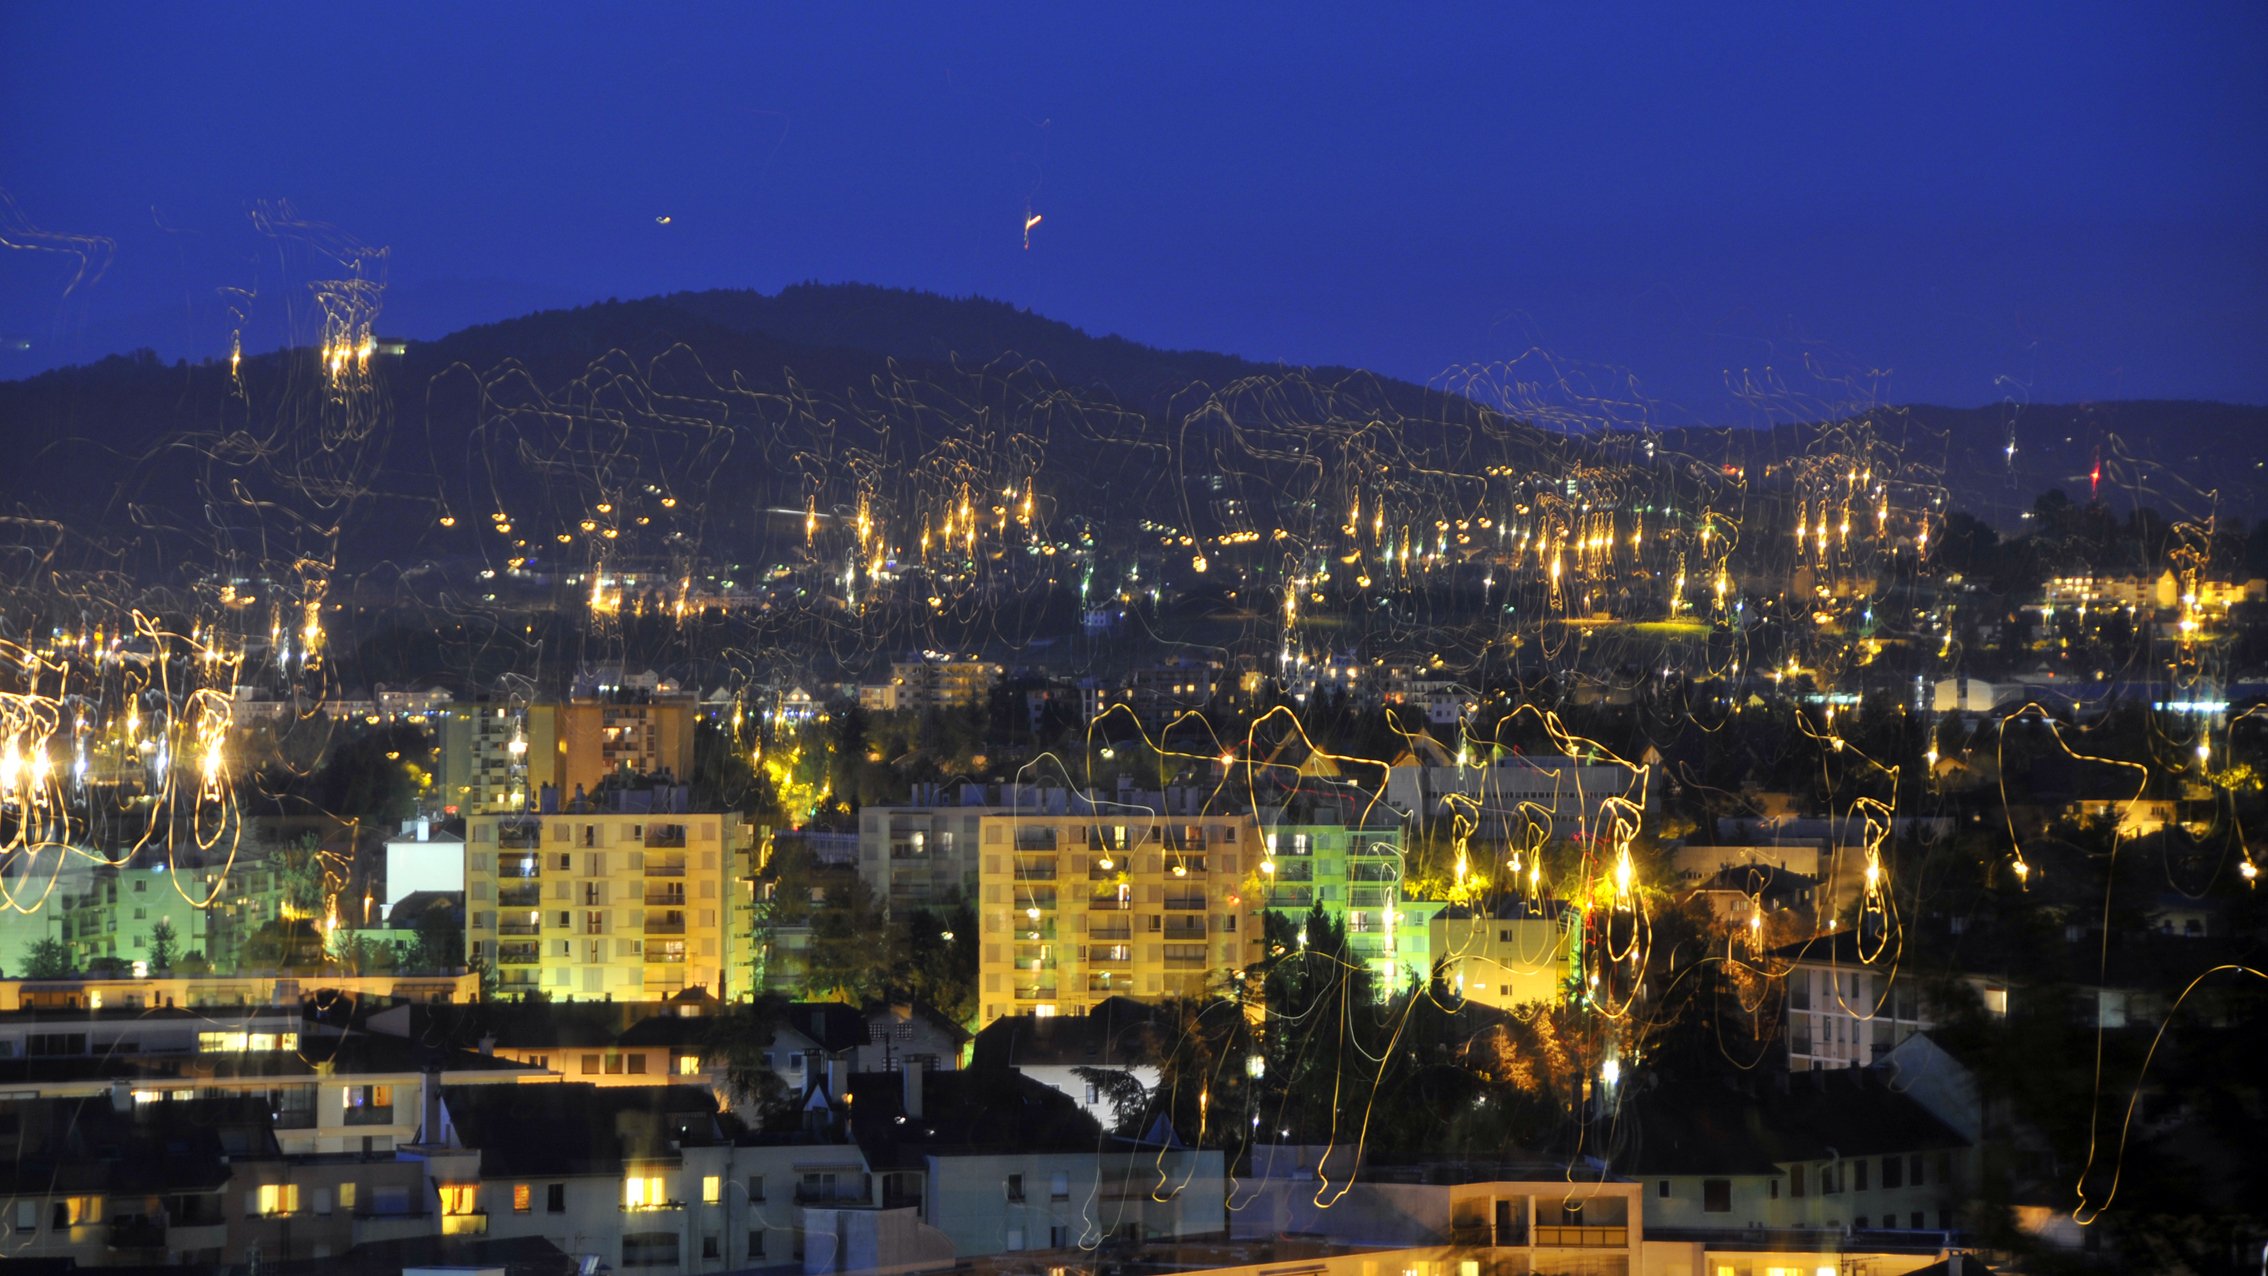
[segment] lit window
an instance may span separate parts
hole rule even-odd
[[[714,1175],[704,1176],[702,1183],[702,1199],[705,1204],[717,1204],[721,1199],[721,1177]]]
[[[296,1213],[299,1207],[299,1192],[297,1184],[265,1184],[257,1189],[256,1213],[262,1216],[275,1216]]]
[[[667,1204],[667,1197],[662,1176],[633,1176],[625,1179],[624,1196],[624,1208],[632,1210],[660,1208]]]
[[[532,1208],[532,1190],[531,1185],[524,1183],[514,1185],[512,1196],[513,1209],[515,1213],[529,1213]]]
[[[439,1185],[438,1191],[442,1215],[447,1216],[461,1216],[473,1214],[476,1210],[478,1187],[472,1184]],[[517,1206],[520,1189],[515,1188],[515,1202]]]
[[[698,1075],[700,1061],[698,1056],[692,1055],[680,1055],[678,1059],[677,1073],[682,1076]]]

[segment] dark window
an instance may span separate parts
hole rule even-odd
[[[554,1213],[564,1213],[566,1209],[565,1183],[552,1183],[547,1186],[547,1212]]]
[[[747,1247],[746,1256],[751,1259],[763,1257],[764,1251],[765,1232],[759,1229],[749,1230],[747,1237]]]
[[[646,1073],[647,1058],[643,1051],[627,1055],[628,1073],[634,1075],[642,1075]]]
[[[1778,1177],[1775,1176],[1768,1181],[1768,1198],[1772,1200],[1778,1200],[1780,1196],[1780,1186]]]
[[[702,1258],[706,1260],[716,1260],[720,1258],[720,1242],[718,1237],[713,1234],[703,1236],[702,1247]]]
[[[747,1199],[751,1202],[765,1202],[764,1175],[754,1175],[748,1180],[747,1191]]]
[[[1025,1199],[1024,1178],[1023,1174],[1012,1174],[1007,1177],[1006,1192],[1007,1199],[1012,1202],[1020,1202]]]
[[[1925,1185],[1924,1162],[1922,1154],[1914,1153],[1908,1157],[1908,1167],[1911,1184],[1917,1187]]]
[[[1903,1186],[1903,1177],[1904,1161],[1900,1156],[1891,1155],[1883,1157],[1882,1166],[1881,1185],[1884,1190],[1894,1190]]]
[[[1941,1186],[1951,1185],[1952,1180],[1952,1158],[1950,1152],[1942,1152],[1936,1153],[1936,1181]]]
[[[1703,1206],[1705,1212],[1716,1213],[1731,1212],[1731,1183],[1729,1179],[1705,1179],[1702,1184]]]
[[[1869,1227],[1869,1216],[1859,1215],[1854,1219],[1854,1228],[1857,1230],[1867,1230]]]
[[[1669,1180],[1665,1179],[1659,1181],[1657,1187],[1657,1196],[1664,1199],[1671,1197],[1671,1184]]]
[[[1821,1191],[1823,1195],[1834,1195],[1839,1193],[1839,1185],[1835,1171],[1836,1167],[1831,1164],[1821,1168]]]
[[[646,1232],[623,1235],[622,1244],[622,1264],[625,1268],[666,1266],[673,1267],[679,1264],[678,1236],[673,1232]]]
[[[1791,1171],[1790,1180],[1790,1194],[1792,1198],[1803,1198],[1806,1194],[1806,1180],[1807,1170],[1801,1166],[1797,1166]]]
[[[1916,1210],[1910,1214],[1910,1227],[1914,1230],[1921,1230],[1924,1226],[1924,1212]]]
[[[583,1075],[597,1075],[600,1070],[600,1056],[596,1054],[584,1054],[582,1057],[581,1068]]]
[[[1861,1159],[1850,1163],[1852,1171],[1852,1191],[1867,1191],[1869,1176],[1869,1161]]]

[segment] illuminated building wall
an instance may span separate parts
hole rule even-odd
[[[437,712],[440,753],[440,790],[444,805],[454,806],[463,814],[493,814],[526,809],[543,783],[558,783],[560,747],[557,706],[543,703],[517,706],[479,703],[454,705]]]
[[[1261,837],[1268,854],[1251,866],[1247,885],[1265,909],[1284,915],[1297,925],[1317,906],[1346,930],[1349,953],[1369,967],[1372,993],[1384,999],[1430,971],[1432,959],[1429,923],[1444,907],[1443,903],[1407,900],[1403,887],[1404,868],[1400,821],[1381,811],[1381,817],[1366,824],[1272,824]]]
[[[745,981],[752,943],[746,929],[732,923],[750,871],[751,829],[734,814],[605,811],[518,819],[489,815],[471,817],[467,830],[467,953],[493,963],[503,992],[538,991],[560,1000],[659,999],[697,985],[723,995]]]
[[[692,696],[656,696],[649,698],[574,699],[557,707],[558,787],[564,800],[578,788],[593,792],[602,780],[623,770],[649,775],[666,771],[681,779],[691,774],[693,761],[693,731],[698,706]]]
[[[1011,1013],[1081,1014],[1110,995],[1152,998],[1200,995],[1258,957],[1261,937],[1255,901],[1246,897],[1244,885],[1261,852],[1257,829],[1249,814],[1173,818],[986,815],[980,825],[980,1023]]]

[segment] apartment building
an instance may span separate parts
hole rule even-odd
[[[861,809],[858,848],[858,874],[889,907],[893,916],[902,916],[913,909],[940,909],[976,899],[978,880],[978,850],[981,821],[987,817],[1014,813],[1007,808],[992,806],[933,806],[871,807]]]
[[[998,665],[976,659],[925,659],[893,662],[887,682],[863,685],[859,689],[860,706],[870,711],[923,713],[928,711],[966,708],[984,704],[1004,670]]]
[[[1107,813],[1094,815],[986,815],[979,821],[980,1025],[1008,1014],[1078,1014],[1115,995],[1142,997],[1195,996],[1260,955],[1259,900],[1249,897],[1245,883],[1263,855],[1256,825],[1250,815],[1161,816]]]
[[[1299,923],[1316,907],[1346,929],[1349,953],[1369,967],[1371,990],[1382,999],[1431,971],[1431,923],[1445,904],[1405,897],[1402,822],[1395,812],[1376,805],[1331,819],[1314,803],[1302,802],[1265,811],[1260,816],[1264,854],[1257,864],[1255,888],[1261,907]]]
[[[747,991],[751,944],[748,928],[734,923],[753,873],[753,830],[735,813],[684,811],[681,790],[660,789],[659,809],[628,809],[630,794],[608,794],[577,809],[529,816],[475,815],[467,823],[467,955],[494,964],[503,992],[539,991],[558,1000],[658,1000],[697,986],[726,998]]]
[[[557,783],[557,763],[560,753],[558,706],[552,704],[470,702],[451,705],[433,712],[440,749],[439,790],[442,802],[466,816],[527,810],[542,783]]]
[[[562,795],[593,791],[618,774],[686,776],[692,771],[694,725],[699,709],[694,696],[625,688],[594,696],[527,703],[466,702],[438,711],[440,744],[440,787],[444,803],[469,816],[527,811],[539,805],[546,786]]]

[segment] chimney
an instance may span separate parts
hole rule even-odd
[[[421,843],[430,841],[431,825],[429,817],[420,816],[416,821],[416,840]]]
[[[478,1040],[479,1053],[485,1057],[493,1057],[497,1039],[493,1033],[488,1033],[481,1036]]]
[[[130,1085],[126,1080],[113,1080],[109,1088],[111,1105],[115,1111],[121,1114],[131,1114],[133,1103]]]
[[[903,1088],[903,1111],[906,1118],[918,1120],[923,1117],[923,1094],[926,1068],[918,1064],[909,1063],[902,1068]]]

